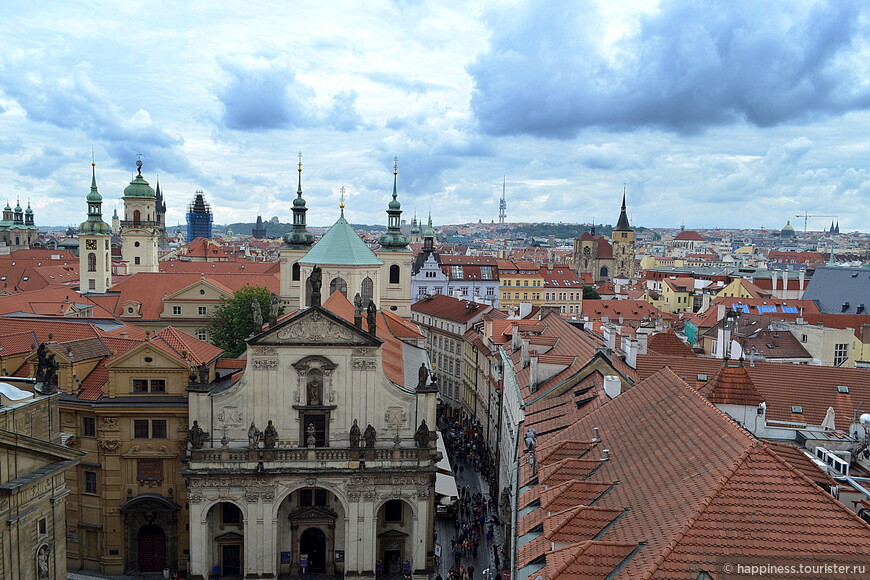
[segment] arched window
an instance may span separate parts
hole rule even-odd
[[[141,215],[140,210],[135,210],[133,214],[133,220],[135,224],[139,224],[141,221]]]
[[[368,276],[362,281],[360,293],[363,305],[367,306],[373,297],[373,284],[372,280]]]
[[[92,252],[87,255],[87,267],[89,272],[96,272],[96,254]]]
[[[607,278],[608,276],[608,268],[606,267],[602,267],[600,270],[600,277],[603,278]]]
[[[347,296],[347,284],[345,280],[340,277],[335,277],[330,283],[329,294],[331,295],[337,290],[342,292],[345,297]]]
[[[298,263],[294,263],[292,266],[292,281],[299,281],[301,277],[300,267]]]
[[[389,274],[389,284],[400,284],[400,268],[397,264],[390,265]]]

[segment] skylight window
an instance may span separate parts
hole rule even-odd
[[[837,392],[841,394],[848,394],[849,392],[849,387],[844,385],[838,385],[837,388]]]
[[[794,405],[791,408],[792,413],[799,414],[803,414],[803,410],[802,406]]]

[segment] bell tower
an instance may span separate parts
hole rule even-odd
[[[626,194],[624,189],[620,215],[617,224],[612,230],[612,241],[614,264],[612,277],[632,280],[636,277],[635,256],[635,242],[634,238],[635,234],[634,230],[630,227],[626,211]]]
[[[136,164],[138,173],[125,189],[123,194],[124,208],[124,218],[121,222],[122,257],[127,263],[129,273],[146,272],[157,272],[158,240],[160,229],[160,224],[157,214],[157,208],[155,191],[141,175],[142,161],[138,160]]]
[[[84,294],[89,293],[105,293],[111,285],[112,267],[110,244],[111,234],[110,226],[102,220],[102,196],[99,194],[95,178],[95,162],[92,161],[92,182],[90,192],[87,197],[88,211],[87,220],[80,225],[79,236],[79,254],[80,292]]]

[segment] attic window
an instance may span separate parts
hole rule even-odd
[[[697,381],[704,382],[705,382],[709,379],[708,378],[707,374],[703,374],[699,373],[698,375],[697,373]]]
[[[201,294],[199,295],[205,295],[205,291],[204,289],[200,289],[199,293]]]
[[[797,414],[803,414],[803,410],[802,406],[794,405],[791,408],[791,412]]]
[[[837,388],[837,392],[841,394],[848,394],[849,392],[849,387],[844,385],[838,385]]]
[[[22,279],[22,281],[26,281],[25,282],[29,280],[29,277],[28,276],[24,276]]]

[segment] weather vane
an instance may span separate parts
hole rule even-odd
[[[345,198],[346,190],[344,186],[341,186],[340,191],[340,209],[344,210],[345,206]]]
[[[301,150],[298,154],[298,171],[302,172],[302,153]]]

